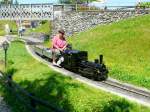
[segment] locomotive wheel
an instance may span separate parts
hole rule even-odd
[[[93,79],[96,81],[103,81],[107,80],[108,76],[107,74],[97,74],[97,76]]]

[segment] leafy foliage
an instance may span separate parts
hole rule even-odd
[[[132,110],[133,106],[133,105],[128,102],[127,101],[123,99],[124,100],[114,100],[110,101],[104,106],[103,111],[104,112],[130,112]]]
[[[0,1],[1,4],[12,4],[13,2],[13,0],[4,0]]]
[[[79,3],[88,3],[93,1],[97,1],[95,0],[59,0],[60,3],[70,4]]]
[[[150,8],[150,2],[143,2],[139,4],[141,5],[139,6],[143,6],[147,8]]]

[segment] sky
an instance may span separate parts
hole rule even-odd
[[[129,5],[131,6],[134,5],[139,1],[149,1],[150,3],[150,0],[104,0],[107,2],[101,3],[95,2],[91,4],[93,4],[97,6],[106,5],[111,5],[115,6],[122,5],[122,6]],[[54,3],[54,4],[58,3],[59,0],[19,0],[17,1],[21,4],[28,4],[43,3]]]
[[[17,0],[19,3],[20,4],[32,4],[35,3],[33,4],[38,3],[57,3],[59,1],[57,0]],[[15,1],[15,0],[14,0],[14,1]]]
[[[139,1],[144,2],[150,2],[150,0],[105,0],[105,2],[103,3],[93,2],[92,4],[96,6],[107,6],[105,5],[110,6],[133,6],[139,2]]]

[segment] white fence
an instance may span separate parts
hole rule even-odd
[[[23,4],[25,5],[0,5],[0,19],[3,20],[3,19],[5,20],[9,19],[7,20],[52,20],[53,18],[53,5],[43,4],[38,4],[40,5],[36,4],[32,5],[26,4],[27,5]]]
[[[79,5],[74,5],[68,4],[70,5],[65,5],[59,4],[61,5],[45,4],[22,4],[20,5],[0,5],[0,20],[53,20],[55,15],[57,16],[60,12],[65,11],[136,11],[137,9],[143,11],[149,11],[149,9],[138,8],[134,6],[111,6],[100,8],[86,6],[78,4]]]

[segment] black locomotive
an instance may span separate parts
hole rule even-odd
[[[106,80],[108,76],[108,70],[103,62],[103,57],[104,56],[100,55],[99,59],[96,59],[95,62],[92,62],[88,61],[88,55],[87,51],[83,51],[68,49],[70,50],[66,50],[61,54],[61,57],[65,58],[64,59],[64,60],[61,64],[62,67],[68,70],[79,74],[90,79],[92,79],[98,81]],[[50,60],[51,58],[52,60],[52,51],[49,49],[45,48],[41,46],[35,46],[33,47],[35,52],[36,53],[41,56]]]

